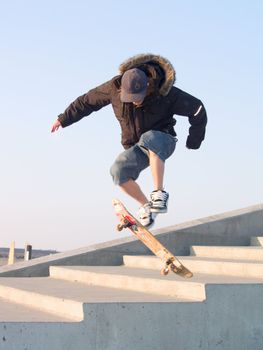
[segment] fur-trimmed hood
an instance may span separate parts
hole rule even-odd
[[[140,54],[132,57],[123,62],[119,67],[119,70],[121,74],[130,69],[135,68],[139,68],[145,71],[145,72],[150,78],[154,80],[155,84],[159,91],[160,95],[166,96],[169,92],[174,84],[176,79],[176,73],[174,68],[168,59],[158,55],[150,54]]]

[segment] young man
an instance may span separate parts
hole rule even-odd
[[[122,135],[122,144],[125,150],[116,159],[110,170],[114,183],[120,187],[140,204],[139,214],[141,223],[148,227],[152,225],[154,221],[152,213],[166,213],[169,195],[164,189],[163,184],[165,161],[174,151],[177,140],[174,128],[176,121],[173,116],[176,115],[187,116],[190,124],[189,133],[186,143],[187,149],[198,149],[204,139],[207,120],[205,108],[200,100],[173,86],[176,74],[172,64],[166,59],[160,56],[149,54],[142,54],[130,58],[120,66],[120,75],[114,77],[109,81],[93,89],[76,99],[63,113],[58,116],[58,120],[52,125],[52,132],[57,131],[60,126],[66,127],[76,122],[107,105],[112,104],[115,115],[120,124]],[[149,200],[144,194],[136,181],[141,171],[148,167],[150,166],[153,179],[153,189]]]

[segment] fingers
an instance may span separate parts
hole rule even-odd
[[[52,133],[56,131],[60,128],[61,124],[59,121],[56,121],[53,125],[51,130],[51,134]]]
[[[58,127],[54,125],[53,124],[51,131],[51,133],[53,133],[58,130]]]

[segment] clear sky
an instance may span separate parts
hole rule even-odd
[[[149,52],[167,57],[173,64],[177,72],[176,86],[201,99],[206,107],[209,120],[206,138],[199,151],[188,151],[185,146],[188,130],[188,118],[177,117],[177,131],[179,140],[176,151],[166,164],[165,189],[170,193],[169,212],[157,218],[156,228],[168,226],[189,220],[261,203],[263,194],[262,135],[263,131],[262,92],[263,71],[262,22],[263,2],[259,0],[246,1],[238,0],[162,1],[152,0],[114,1],[64,0],[28,1],[13,0],[0,2],[0,117],[1,121],[0,154],[1,177],[0,188],[0,246],[8,246],[13,239],[20,248],[27,242],[36,248],[66,250],[129,235],[128,230],[120,234],[115,231],[116,220],[111,203],[112,198],[118,197],[135,213],[139,206],[114,187],[108,170],[122,148],[120,144],[120,131],[112,110],[109,106],[54,134],[50,133],[51,126],[58,116],[74,99],[117,74],[119,63],[136,54]],[[139,183],[148,194],[152,189],[150,171],[146,170],[139,179]]]

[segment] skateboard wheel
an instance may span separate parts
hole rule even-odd
[[[178,269],[173,263],[169,265],[169,269],[175,273],[177,273],[179,271],[179,267]]]
[[[161,271],[162,276],[163,275],[167,275],[169,272],[169,268],[168,267],[164,267]]]
[[[117,231],[119,231],[119,232],[123,230],[124,226],[122,224],[118,224],[116,227]]]

